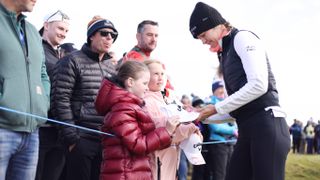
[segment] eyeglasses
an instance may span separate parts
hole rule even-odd
[[[49,22],[50,22],[51,17],[52,18],[55,17],[55,21],[57,20],[57,16],[56,18],[55,16],[59,14],[61,17],[61,21],[66,20],[70,20],[69,16],[62,12],[62,11],[59,10],[55,12],[55,13],[48,17],[46,21]]]
[[[107,37],[110,33],[110,36],[113,38],[111,39],[115,39],[116,38],[118,34],[114,32],[106,31],[99,31],[99,32],[102,37]]]

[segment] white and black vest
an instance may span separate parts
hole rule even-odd
[[[225,85],[228,95],[231,95],[237,91],[247,83],[246,75],[240,58],[235,50],[233,42],[235,35],[240,31],[234,28],[229,35],[223,38],[222,48],[223,50],[220,61],[223,75],[225,83]],[[266,54],[266,59],[268,66],[268,90],[265,94],[243,106],[231,112],[230,115],[234,117],[239,121],[244,120],[252,115],[257,112],[263,110],[267,107],[272,106],[279,106],[278,93],[276,88],[276,84],[275,79],[270,67],[269,60]]]

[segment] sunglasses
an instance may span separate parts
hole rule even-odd
[[[60,14],[61,18],[61,21],[66,20],[70,20],[69,16],[62,12],[62,11],[59,10],[55,12],[55,13],[48,17],[46,21],[48,21],[55,16],[55,15]]]
[[[102,37],[107,37],[110,33],[110,36],[113,38],[111,39],[115,39],[116,38],[118,34],[114,32],[106,31],[99,31],[99,32]]]

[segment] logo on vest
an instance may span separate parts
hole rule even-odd
[[[246,49],[247,53],[249,51],[255,51],[256,49],[256,47],[254,46],[247,46]]]

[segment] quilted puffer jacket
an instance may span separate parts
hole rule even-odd
[[[55,119],[71,124],[73,124],[92,129],[99,130],[103,122],[104,117],[98,115],[95,109],[94,103],[102,81],[106,77],[110,77],[116,74],[114,67],[110,66],[109,55],[105,54],[102,61],[99,61],[99,54],[92,51],[88,44],[84,44],[81,49],[81,50],[74,52],[58,61],[54,68],[54,72],[51,93],[51,107],[50,111]],[[99,134],[83,130],[68,126],[63,126],[60,130],[60,138],[63,143],[68,146],[78,143],[80,139],[84,138],[88,140],[98,141],[102,140]]]
[[[103,160],[101,166],[100,180],[107,180],[113,179],[122,180],[151,180],[152,178],[150,160],[148,154],[156,150],[165,148],[169,146],[171,142],[170,135],[164,127],[160,128],[155,128],[155,125],[152,120],[142,108],[144,103],[143,100],[124,89],[116,85],[109,80],[105,79],[103,82],[98,94],[95,104],[98,113],[105,116],[104,123],[102,127],[102,131],[115,135],[113,136],[105,136],[102,138],[103,154]]]

